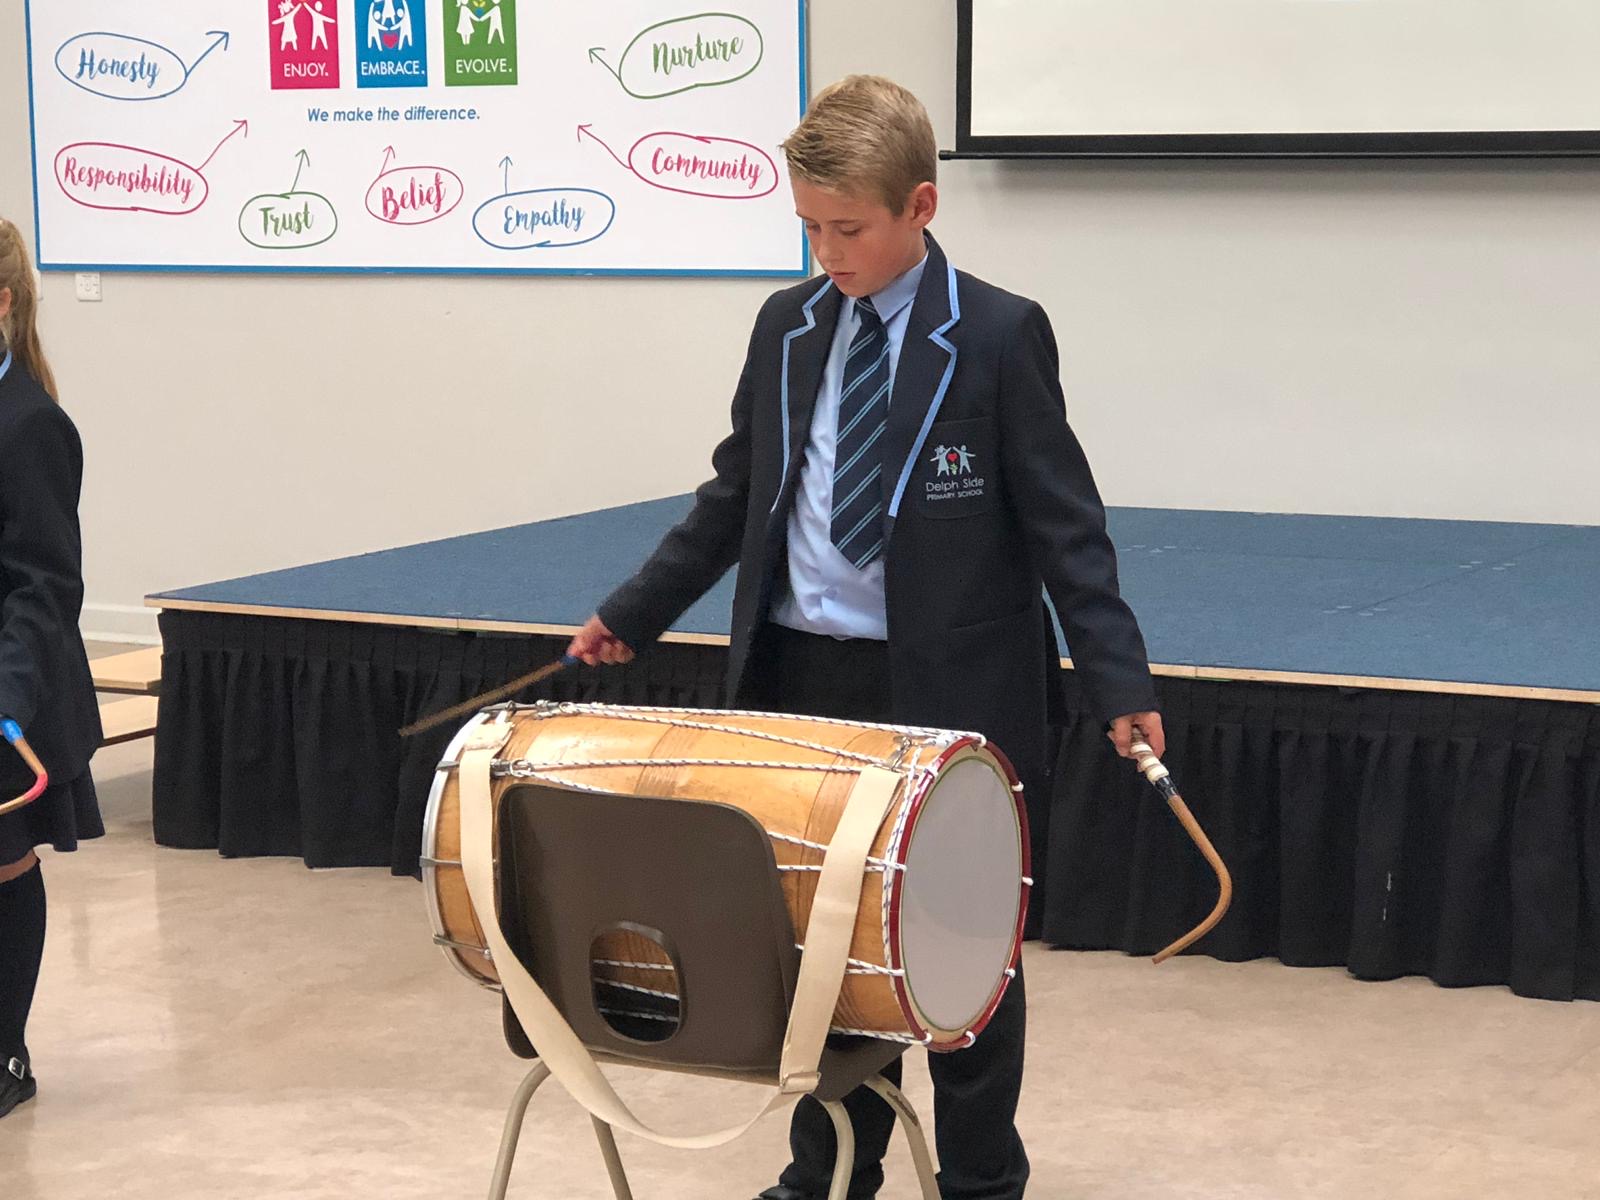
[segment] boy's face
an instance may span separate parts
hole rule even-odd
[[[937,190],[931,182],[920,183],[898,215],[877,197],[832,191],[796,177],[790,177],[796,211],[804,223],[818,262],[843,294],[853,297],[871,296],[920,261],[924,253],[923,230],[933,218],[937,205]]]

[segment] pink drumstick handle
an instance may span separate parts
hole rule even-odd
[[[20,809],[31,803],[44,793],[50,779],[43,765],[25,738],[19,725],[8,717],[0,718],[0,732],[22,758],[35,775],[34,785],[14,799],[0,805],[0,815]]]

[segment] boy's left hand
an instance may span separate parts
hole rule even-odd
[[[1122,715],[1113,719],[1107,735],[1114,745],[1119,755],[1125,758],[1132,758],[1131,746],[1137,733],[1139,739],[1148,744],[1156,757],[1160,758],[1165,752],[1164,730],[1159,712],[1147,711]]]

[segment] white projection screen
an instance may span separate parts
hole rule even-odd
[[[1600,0],[959,0],[957,156],[1480,155],[1600,154]]]

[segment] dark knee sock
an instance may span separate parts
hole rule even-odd
[[[42,960],[46,919],[46,896],[41,867],[37,865],[26,873],[0,886],[0,1067],[13,1056],[25,1058],[24,1035]]]

